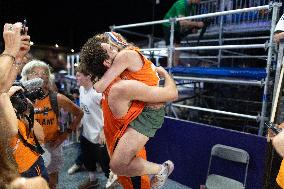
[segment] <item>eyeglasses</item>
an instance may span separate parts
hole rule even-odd
[[[41,76],[48,77],[49,76],[49,72],[48,71],[38,72],[33,71],[28,74],[31,76],[36,77]]]

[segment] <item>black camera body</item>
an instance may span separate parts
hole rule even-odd
[[[15,86],[21,86],[24,90],[25,91],[20,90],[14,93],[10,98],[12,104],[15,109],[16,109],[17,113],[17,114],[21,114],[28,110],[29,104],[28,99],[33,102],[35,102],[36,99],[41,99],[45,97],[44,91],[40,88],[42,87],[31,90],[27,90],[20,82],[16,82],[12,85]]]
[[[270,129],[276,134],[280,133],[282,130],[281,128],[280,128],[275,124],[271,122],[265,122],[266,127]]]
[[[27,22],[27,21],[25,18],[22,23],[21,34],[22,35],[26,34],[27,30],[26,32]]]

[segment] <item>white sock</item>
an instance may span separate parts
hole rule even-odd
[[[89,174],[90,181],[95,181],[96,179],[95,172],[88,172]]]

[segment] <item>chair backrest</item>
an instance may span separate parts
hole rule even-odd
[[[229,146],[218,144],[217,144],[212,147],[211,154],[212,156],[216,156],[220,158],[232,161],[243,163],[247,163],[249,160],[249,155],[245,150]]]
[[[213,146],[211,150],[211,154],[209,162],[209,165],[207,173],[207,177],[208,177],[210,170],[212,158],[212,156],[215,156],[224,159],[232,161],[241,163],[246,164],[245,174],[244,179],[244,186],[246,185],[246,181],[248,169],[249,161],[249,156],[248,152],[242,149],[237,148],[220,144],[217,144]]]

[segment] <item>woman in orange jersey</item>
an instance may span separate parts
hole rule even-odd
[[[49,188],[46,181],[42,177],[26,178],[21,178],[17,170],[16,164],[12,156],[12,153],[9,147],[9,139],[17,134],[18,128],[17,118],[7,93],[0,93],[0,131],[1,135],[0,140],[0,180],[0,188],[3,189],[39,189],[37,188],[45,189]]]
[[[49,180],[50,188],[55,189],[58,182],[58,174],[61,167],[63,163],[62,152],[61,144],[69,135],[78,126],[83,115],[83,111],[67,97],[61,94],[53,92],[51,89],[52,80],[51,82],[51,74],[50,69],[48,65],[42,61],[36,60],[32,60],[24,66],[21,74],[22,78],[22,81],[24,81],[36,78],[40,78],[44,80],[42,88],[45,94],[44,97],[39,100],[36,100],[34,104],[35,112],[35,118],[43,128],[44,132],[44,148],[49,152],[51,161],[47,167],[48,172],[49,176]],[[69,112],[73,115],[73,120],[71,124],[70,122],[70,127],[63,132],[60,131],[60,127],[58,123],[58,110],[62,108]]]
[[[41,155],[43,152],[41,147],[38,141],[43,141],[44,136],[42,127],[34,119],[33,114],[34,110],[31,103],[30,104],[26,98],[21,98],[13,93],[17,92],[24,89],[19,86],[12,86],[7,94],[9,94],[18,119],[18,133],[11,140],[10,144],[13,150],[13,156],[16,162],[18,167],[18,171],[22,177],[32,178],[31,177],[41,176],[48,181],[48,176],[46,168],[44,164],[44,161]]]
[[[148,175],[154,174],[151,184],[151,188],[158,188],[162,186],[173,169],[173,165],[170,160],[161,165],[147,161],[144,146],[151,136],[153,136],[161,120],[152,120],[158,122],[158,124],[151,122],[152,118],[148,119],[146,113],[134,124],[130,124],[136,120],[144,109],[145,105],[142,101],[153,103],[169,101],[177,98],[177,90],[174,82],[164,69],[158,67],[158,70],[165,79],[165,87],[160,87],[148,86],[143,83],[135,81],[135,78],[126,78],[130,80],[121,80],[121,77],[117,77],[115,81],[105,90],[102,104],[104,115],[105,124],[104,129],[107,141],[108,150],[111,156],[110,166],[112,171],[117,174],[126,177],[118,179],[125,188],[150,188]],[[109,41],[102,37],[95,36],[87,41],[83,47],[81,53],[81,65],[87,71],[95,77],[102,77],[106,70],[114,64],[114,59],[118,58],[118,50],[107,44],[103,45]],[[143,71],[149,70],[148,76],[155,75],[149,63],[142,54],[134,50],[130,50],[126,55],[127,59],[123,62],[137,62],[136,73],[142,70],[141,75],[143,81],[148,84],[145,80],[155,78],[153,77],[147,77]],[[128,73],[123,76],[135,76],[135,74]],[[151,82],[157,84],[155,80]]]

